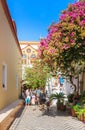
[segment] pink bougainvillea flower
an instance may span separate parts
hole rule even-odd
[[[71,47],[67,44],[65,44],[61,47],[66,50]]]
[[[55,49],[50,49],[50,53],[53,54],[55,51]]]
[[[70,36],[74,36],[75,34],[73,31],[70,35]]]
[[[60,16],[60,20],[62,20],[66,18],[67,16],[67,14],[64,14]]]
[[[79,25],[81,26],[85,25],[85,19],[81,21],[80,21]]]
[[[73,43],[75,41],[72,39],[70,39],[70,42]]]
[[[45,46],[43,47],[48,47],[48,45],[46,41],[46,39],[42,39],[44,40],[41,40],[40,45],[40,47]]]

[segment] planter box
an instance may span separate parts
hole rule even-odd
[[[21,100],[13,104],[10,104],[9,106],[7,106],[7,108],[3,110],[2,109],[1,116],[3,117],[3,120],[0,121],[0,130],[8,130],[13,121],[13,122],[19,112],[24,106],[23,104],[24,104],[23,100]],[[9,113],[7,113],[9,111]],[[3,115],[3,114],[5,114]],[[4,117],[3,116],[4,116]]]
[[[63,105],[63,103],[57,103],[57,110],[64,111],[66,111],[66,105]]]
[[[72,107],[71,110],[71,115],[74,117],[78,116],[76,114],[76,113]]]

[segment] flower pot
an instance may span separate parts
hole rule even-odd
[[[71,108],[71,115],[74,117],[76,117],[76,114],[73,108]]]
[[[57,110],[61,110],[61,103],[59,102],[57,102]]]
[[[66,111],[66,105],[63,105],[63,106],[62,110],[65,111]]]
[[[64,111],[66,111],[66,105],[63,105],[63,101],[62,103],[58,102],[57,105],[57,110]]]
[[[80,114],[78,118],[80,121],[84,121],[84,115],[82,114],[81,115]]]
[[[85,118],[84,116],[83,122],[85,123]]]
[[[84,115],[82,114],[80,118],[81,121],[84,121]]]

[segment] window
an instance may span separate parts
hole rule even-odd
[[[33,54],[32,53],[31,58],[36,58],[36,56],[37,55]]]
[[[26,51],[28,52],[26,53],[30,53],[31,51],[31,49],[29,47]]]
[[[27,58],[27,55],[25,54],[23,54],[23,58]]]
[[[18,90],[18,74],[16,74],[16,87]]]
[[[5,63],[2,68],[2,87],[6,89],[7,89],[7,65]]]

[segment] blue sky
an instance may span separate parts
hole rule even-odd
[[[59,20],[59,18],[61,11],[67,8],[68,4],[73,3],[77,0],[7,0],[8,5],[12,18],[15,20],[17,28],[17,33],[19,41],[39,41],[41,36],[42,37],[45,38],[47,35],[48,31],[48,27],[54,22],[58,22]]]

